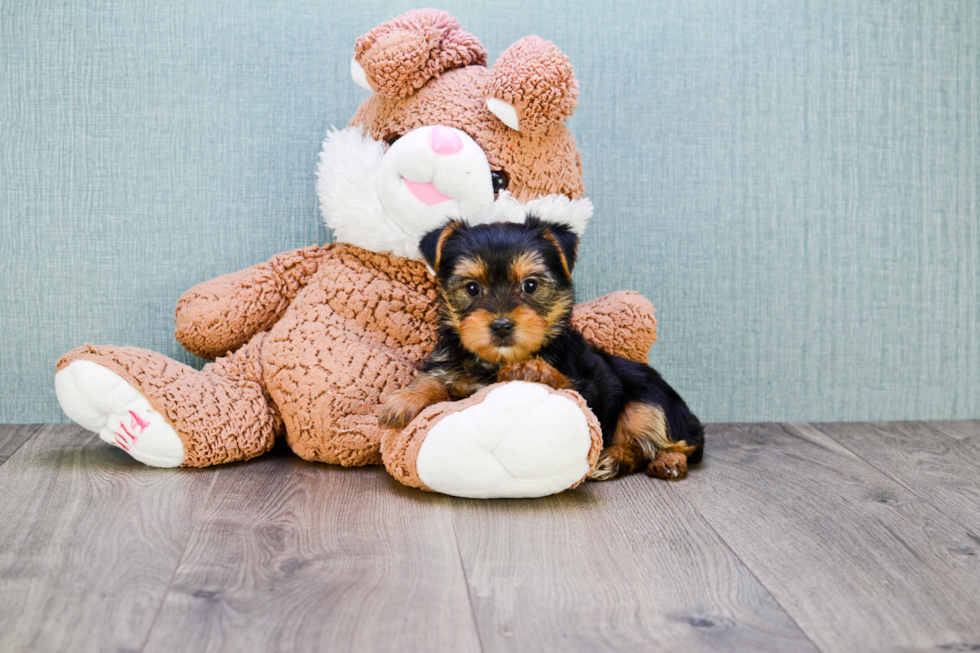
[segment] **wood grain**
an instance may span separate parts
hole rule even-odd
[[[456,531],[484,651],[604,651],[608,650],[745,651],[813,651],[812,644],[685,499],[686,483],[670,484],[639,475],[605,483],[588,483],[575,490],[544,499],[486,502],[452,499]]]
[[[942,646],[957,650],[980,644],[980,547],[958,524],[822,432],[804,425],[746,425],[709,427],[709,455],[702,471],[688,480],[685,495],[822,651],[860,651],[925,649]]]
[[[815,424],[810,427],[825,433],[914,494],[918,499],[932,504],[948,517],[956,521],[980,542],[980,429],[977,422],[930,423],[918,422],[893,423]]]
[[[288,451],[224,469],[213,499],[196,527],[146,647],[147,651],[452,651],[479,651],[479,647],[453,531],[446,497],[412,490],[393,481],[382,468],[347,469],[302,461]]]
[[[0,467],[14,453],[37,431],[43,426],[34,423],[33,425],[5,425],[0,428]]]
[[[216,474],[181,470],[159,470],[143,466],[78,426],[50,426],[39,429],[0,469],[0,651],[83,651],[138,650],[144,641],[190,533],[194,518]]]
[[[681,483],[666,483],[636,476],[539,500],[473,501],[417,492],[395,483],[381,468],[345,469],[303,462],[282,446],[255,461],[203,470],[156,470],[141,465],[76,426],[0,427],[0,521],[0,651],[275,651],[337,650],[566,651],[626,650],[727,651],[883,651],[972,650],[980,644],[980,539],[976,525],[980,422],[711,426],[706,461]]]
[[[964,438],[980,439],[980,419],[975,420],[939,421],[928,422],[924,423],[937,430],[947,433],[955,434],[955,437]]]

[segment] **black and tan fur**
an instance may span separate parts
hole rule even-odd
[[[427,406],[442,401],[467,397],[478,389],[498,381],[521,380],[543,383],[558,388],[572,388],[581,394],[601,424],[604,447],[592,479],[604,480],[643,469],[650,475],[672,480],[686,475],[688,462],[700,461],[704,444],[703,427],[681,398],[650,366],[606,353],[586,342],[569,324],[575,296],[571,278],[579,239],[569,228],[530,217],[522,224],[502,223],[472,226],[456,221],[426,235],[419,246],[423,256],[436,273],[442,297],[440,338],[416,383],[392,395],[384,405],[379,422],[385,427],[402,428]]]

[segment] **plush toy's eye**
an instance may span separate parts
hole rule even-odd
[[[392,145],[398,140],[400,139],[402,135],[396,132],[390,132],[384,139],[385,143],[390,147]]]
[[[509,178],[506,172],[502,171],[491,171],[491,175],[493,190],[495,194],[507,188],[509,184]]]
[[[481,291],[481,286],[477,283],[472,281],[465,284],[465,290],[468,296],[475,297],[479,295]]]
[[[522,287],[523,292],[528,295],[533,294],[537,290],[538,286],[538,282],[533,279],[528,279],[523,282]]]

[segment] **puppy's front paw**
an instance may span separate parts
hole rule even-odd
[[[391,395],[383,405],[379,415],[379,425],[384,428],[399,430],[408,425],[421,411],[425,406],[416,401],[409,390],[402,390]]]
[[[393,393],[384,403],[379,414],[379,423],[381,427],[400,430],[406,426],[421,412],[429,406],[449,399],[449,394],[445,385],[435,378],[428,376],[422,376],[411,386]]]
[[[572,388],[571,382],[555,368],[540,358],[534,358],[506,364],[498,371],[497,382],[522,381],[545,384],[556,389]]]

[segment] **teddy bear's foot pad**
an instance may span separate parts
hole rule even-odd
[[[179,436],[161,414],[152,408],[146,398],[116,373],[90,360],[76,360],[58,372],[55,378],[56,395],[65,414],[82,427],[97,433],[103,441],[122,449],[139,462],[153,467],[179,467],[184,460],[184,448]]]
[[[579,482],[590,472],[589,458],[592,442],[590,427],[583,411],[574,401],[540,384],[521,382],[512,382],[492,390],[480,403],[446,416],[433,426],[419,449],[416,464],[419,478],[430,489],[450,495],[474,498],[514,498],[546,496],[565,490]]]

